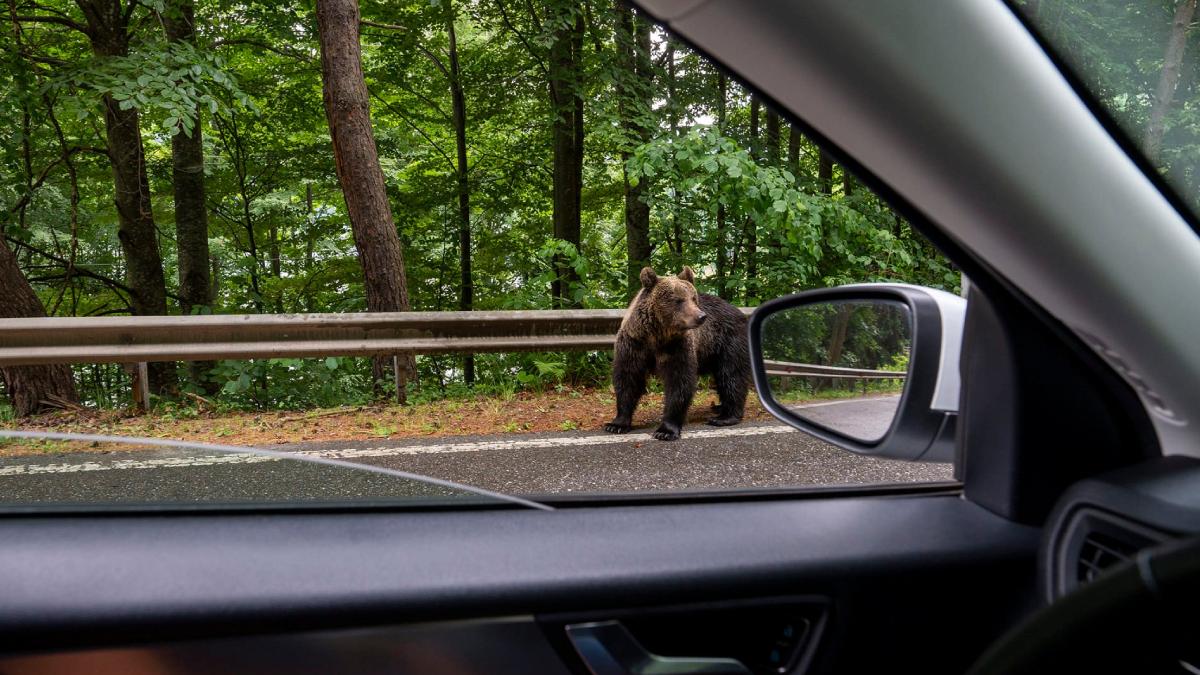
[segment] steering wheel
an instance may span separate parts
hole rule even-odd
[[[1200,673],[1200,537],[1191,537],[1140,551],[1131,561],[1044,607],[993,644],[968,671],[969,675],[1021,675],[1033,673],[1127,673],[1135,675],[1146,673]]]

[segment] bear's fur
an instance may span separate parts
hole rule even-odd
[[[657,374],[665,389],[664,415],[653,436],[661,441],[678,439],[694,396],[699,374],[711,374],[720,400],[707,424],[718,426],[734,425],[742,419],[751,375],[747,331],[747,319],[739,310],[721,298],[695,292],[693,271],[686,266],[677,277],[658,277],[652,268],[646,266],[640,274],[642,288],[630,305],[618,332],[613,369],[613,380],[617,401],[617,416],[603,428],[610,433],[623,433],[631,429],[633,413],[645,392],[648,375]]]

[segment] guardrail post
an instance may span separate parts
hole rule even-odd
[[[396,393],[397,404],[403,405],[407,403],[406,392],[406,374],[402,368],[399,355],[395,354],[392,359],[393,363],[394,384]]]
[[[146,413],[149,409],[149,388],[148,365],[145,361],[136,363],[132,373],[132,395],[135,408],[139,413]]]

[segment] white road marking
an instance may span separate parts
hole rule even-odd
[[[0,476],[70,473],[128,469],[148,469],[205,466],[229,464],[244,464],[277,461],[275,457],[245,454],[216,455],[138,460],[116,460],[109,462],[86,462],[74,464],[59,463],[51,464],[28,464],[0,466]]]
[[[297,451],[294,454],[333,459],[343,459],[501,450],[573,447],[652,441],[651,433],[634,433],[619,435],[610,434],[570,437],[539,438],[422,445],[393,446]],[[178,468],[232,464],[245,464],[278,461],[278,457],[244,454],[225,454],[139,460],[127,459],[104,462],[92,461],[73,464],[61,463],[0,465],[0,476],[52,474],[134,469]],[[685,438],[702,439],[787,433],[796,431],[789,426],[769,425],[686,431]]]

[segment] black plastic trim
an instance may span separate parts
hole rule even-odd
[[[1061,568],[1082,528],[1099,520],[1131,530],[1141,537],[1166,539],[1182,535],[1200,534],[1200,459],[1182,456],[1170,456],[1155,459],[1083,480],[1070,487],[1056,505],[1044,529],[1041,549],[1039,583],[1042,597],[1049,603],[1071,589],[1061,582]]]
[[[459,512],[247,515],[113,516],[106,518],[13,518],[0,520],[0,568],[6,570],[0,596],[0,651],[137,643],[316,629],[656,605],[837,589],[858,593],[875,584],[889,587],[901,573],[942,579],[932,587],[943,589],[949,569],[965,580],[964,568],[998,566],[1009,570],[1006,583],[1030,584],[1039,530],[1013,524],[955,496],[912,496],[900,498],[871,497],[573,509],[556,511],[504,510]]]
[[[253,516],[291,514],[411,513],[501,511],[523,511],[527,509],[514,504],[471,499],[449,500],[421,498],[416,500],[327,502],[225,503],[52,504],[0,505],[0,521],[15,518],[118,518],[131,516],[180,517],[217,513],[230,516]],[[659,505],[826,499],[837,497],[889,497],[962,495],[962,483],[955,481],[827,485],[770,488],[756,488],[605,493],[553,493],[526,497],[559,509]]]
[[[945,422],[945,415],[930,408],[938,380],[942,343],[942,320],[937,302],[925,293],[907,286],[849,286],[812,290],[772,300],[761,305],[751,315],[748,326],[753,378],[761,403],[771,414],[790,425],[827,442],[860,454],[915,459],[923,455],[937,438]],[[909,308],[912,340],[907,376],[896,414],[888,431],[877,441],[864,442],[798,416],[776,401],[771,395],[762,355],[762,328],[766,319],[776,313],[796,307],[824,302],[854,301],[855,300],[884,300],[901,303]]]

